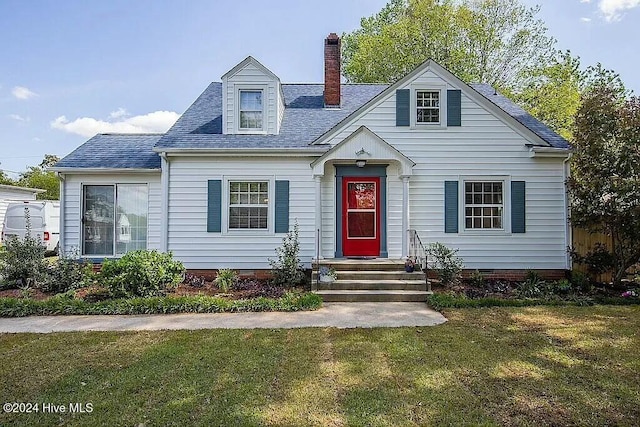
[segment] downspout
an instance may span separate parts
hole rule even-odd
[[[170,167],[166,152],[160,152],[159,154],[161,158],[161,189],[162,193],[161,204],[161,212],[162,210],[160,228],[161,226],[160,235],[160,252],[168,252],[168,219],[169,197],[169,185]]]
[[[569,249],[572,244],[572,230],[571,225],[569,220],[570,216],[569,196],[567,182],[570,176],[570,170],[569,161],[573,154],[569,153],[567,157],[563,161],[563,180],[565,188],[564,203],[564,211],[566,216],[565,233],[565,247],[567,251],[565,255],[565,270],[572,270],[572,260],[570,254]]]
[[[60,182],[60,190],[59,194],[60,204],[59,227],[59,244],[58,256],[66,254],[64,242],[65,233],[66,231],[64,227],[65,219],[64,213],[66,209],[65,202],[65,184],[66,184],[64,175],[58,172],[55,173]]]

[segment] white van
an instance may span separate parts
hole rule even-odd
[[[26,231],[26,226],[25,209],[29,210],[31,229],[31,235],[42,242],[46,247],[48,253],[58,253],[60,232],[60,203],[57,201],[26,201],[22,202],[11,202],[7,207],[3,224],[2,233],[2,239],[3,243],[13,237],[24,238]]]

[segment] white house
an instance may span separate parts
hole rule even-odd
[[[227,267],[242,270],[265,270],[286,232],[299,223],[301,259],[309,266],[313,258],[370,257],[400,259],[407,256],[411,229],[425,244],[438,241],[458,250],[467,268],[500,271],[549,270],[560,272],[570,268],[566,248],[570,245],[565,186],[569,143],[487,85],[468,85],[430,59],[393,85],[340,83],[340,39],[333,33],[325,41],[325,84],[287,84],[250,56],[206,88],[166,134],[157,135],[97,134],[53,167],[61,178],[62,246],[67,252],[76,246],[86,258],[116,257],[132,249],[144,248],[170,251],[190,269],[203,270]],[[126,239],[119,239],[118,220],[122,214],[130,221],[131,235]]]

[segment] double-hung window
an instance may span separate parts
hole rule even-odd
[[[240,90],[239,95],[239,130],[263,130],[263,90]]]
[[[416,124],[433,123],[440,123],[440,91],[422,90],[416,90]]]
[[[228,225],[229,229],[268,229],[269,181],[229,181],[229,221]]]
[[[464,181],[464,193],[465,229],[469,230],[478,229],[487,229],[500,230],[504,229],[504,185],[503,181]]]
[[[84,185],[83,190],[82,239],[82,255],[99,256],[107,256],[120,255],[132,250],[147,249],[148,192],[148,184],[117,184],[115,185]]]

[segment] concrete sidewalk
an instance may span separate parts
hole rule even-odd
[[[19,318],[0,318],[0,333],[39,333],[85,331],[172,330],[220,329],[287,328],[322,327],[353,328],[433,326],[446,322],[446,318],[439,313],[430,309],[423,303],[401,303],[325,303],[322,308],[316,311],[292,312],[261,312],[239,313],[190,314],[154,315],[111,315],[89,316],[38,316]]]

